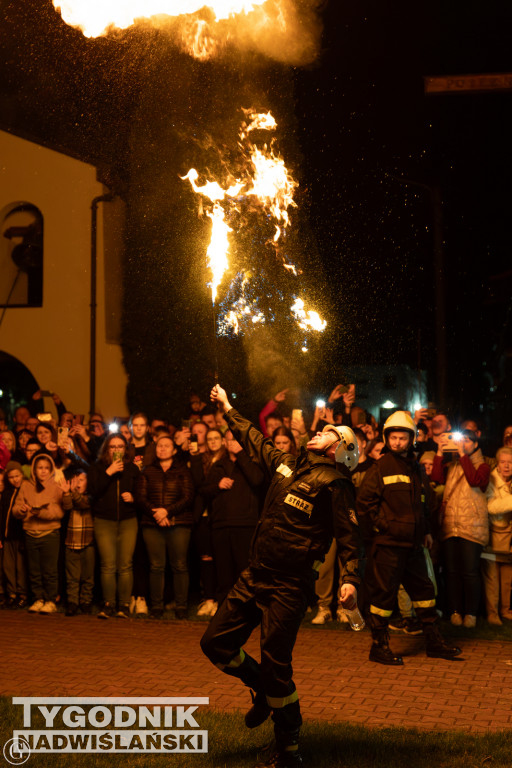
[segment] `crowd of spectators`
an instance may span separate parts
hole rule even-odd
[[[139,616],[162,618],[167,609],[179,620],[187,617],[192,583],[201,591],[197,615],[211,617],[246,564],[268,479],[236,440],[222,416],[193,393],[188,411],[178,425],[137,412],[126,422],[107,426],[100,412],[91,414],[86,425],[82,416],[68,412],[58,396],[53,395],[59,418],[41,412],[41,393],[36,393],[30,403],[17,408],[10,426],[0,412],[0,601],[3,606],[44,614],[64,610],[67,616],[93,612],[100,618]],[[493,457],[482,454],[480,425],[470,418],[455,426],[447,413],[423,408],[412,414],[417,426],[415,453],[430,482],[429,523],[435,546],[426,554],[437,589],[437,610],[454,624],[473,629],[480,614],[496,627],[512,619],[512,424],[503,429],[503,445]],[[324,403],[318,403],[308,425],[301,410],[289,408],[290,389],[279,392],[260,410],[259,428],[280,450],[295,454],[303,450],[311,435],[330,423],[351,426],[359,445],[359,463],[351,475],[357,493],[368,469],[386,449],[378,421],[355,402],[355,387],[337,385]],[[315,625],[346,618],[336,599],[337,564],[334,542],[319,573],[317,585],[318,608],[312,620]],[[409,633],[420,632],[409,597],[402,589],[390,627]],[[363,585],[359,599],[363,611],[365,599]]]

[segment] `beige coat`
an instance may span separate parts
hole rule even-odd
[[[60,528],[64,512],[62,504],[63,491],[55,481],[55,468],[52,459],[45,455],[50,461],[53,466],[53,474],[44,484],[42,492],[37,492],[34,475],[30,480],[23,480],[13,508],[13,515],[23,520],[23,528],[26,533],[33,536],[40,536]],[[29,511],[23,511],[22,506],[26,504],[30,507]]]
[[[486,546],[489,540],[489,530],[486,494],[479,488],[470,486],[464,474],[464,470],[458,461],[448,467],[447,477],[443,499],[443,511],[440,536],[441,541],[453,537],[459,537]],[[469,458],[477,469],[484,461],[481,450],[477,449]]]
[[[501,551],[512,551],[512,491],[511,487],[512,483],[503,480],[495,468],[491,474],[489,485],[486,492],[488,506],[490,535],[490,545],[494,550]]]

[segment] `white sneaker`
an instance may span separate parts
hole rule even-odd
[[[148,609],[145,597],[137,597],[135,603],[135,613],[138,615],[148,615]]]
[[[210,612],[210,616],[213,617],[216,613],[218,609],[218,604],[216,601],[212,601],[213,604],[212,605]]]
[[[476,627],[476,623],[477,621],[476,616],[472,615],[465,615],[463,622],[463,626],[466,628],[472,628]]]
[[[217,605],[213,599],[209,599],[202,602],[199,606],[197,612],[196,616],[209,616],[214,615],[217,609]],[[214,608],[213,613],[211,612]]]
[[[34,613],[39,613],[45,604],[44,600],[40,599],[36,601],[29,607],[28,611]]]
[[[341,623],[349,623],[349,621],[346,614],[343,609],[344,608],[338,607],[336,615],[337,621]]]
[[[312,620],[311,623],[317,625],[324,624],[331,620],[331,613],[329,609],[324,608],[320,607],[316,615]]]
[[[136,600],[135,596],[132,595],[130,600],[129,607],[129,613],[131,614],[135,612],[136,608]]]
[[[454,612],[451,616],[450,621],[452,625],[457,626],[462,626],[463,622],[463,620],[461,614]]]
[[[49,614],[57,612],[57,607],[55,603],[51,601],[46,601],[43,605],[39,612],[42,614]]]

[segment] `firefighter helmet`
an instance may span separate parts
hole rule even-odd
[[[387,433],[393,431],[403,431],[410,432],[413,442],[416,436],[416,425],[413,419],[409,413],[405,411],[396,411],[389,416],[384,425],[383,430],[383,434],[386,439]]]
[[[335,454],[335,459],[336,463],[344,464],[349,470],[354,470],[358,463],[359,459],[359,448],[357,440],[353,431],[348,427],[344,426],[326,425],[321,432],[334,432],[339,441]]]

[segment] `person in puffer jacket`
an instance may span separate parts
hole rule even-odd
[[[175,611],[176,619],[186,619],[187,609],[189,578],[187,559],[193,519],[192,509],[194,494],[192,475],[184,461],[177,458],[173,439],[168,435],[162,434],[156,441],[156,459],[141,472],[135,484],[135,499],[142,511],[142,531],[150,562],[150,592],[153,616],[158,619],[163,615],[164,579],[167,553],[173,574],[173,584],[176,607]]]
[[[490,467],[485,461],[478,444],[478,436],[471,430],[467,429],[462,431],[460,440],[454,439],[454,434],[443,436],[434,459],[431,480],[445,485],[441,510],[440,535],[446,578],[447,602],[452,624],[469,628],[475,627],[481,593],[480,558],[484,546],[488,543],[489,535],[487,503],[485,493],[490,478]],[[455,452],[447,451],[450,446]]]
[[[63,479],[58,483],[55,479],[55,465],[50,455],[39,455],[34,458],[31,469],[31,478],[22,483],[13,508],[13,515],[23,521],[30,586],[35,601],[28,610],[33,613],[51,614],[57,612],[56,601],[58,593],[58,560],[60,545],[60,531],[64,510],[62,505],[67,485]]]

